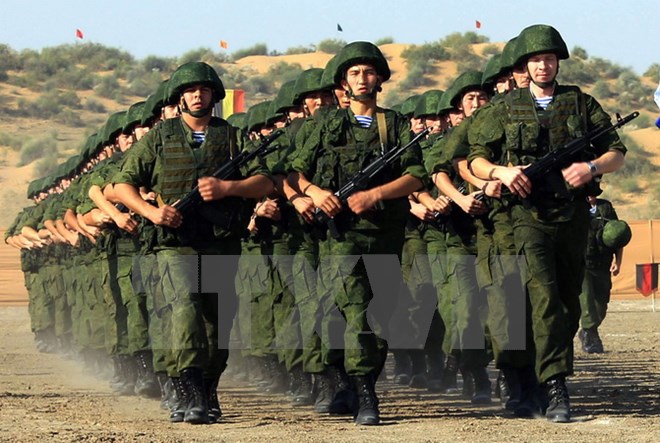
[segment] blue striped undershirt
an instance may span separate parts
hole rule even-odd
[[[192,136],[194,141],[201,144],[202,143],[204,142],[205,138],[205,132],[203,131],[192,131]]]
[[[357,120],[361,127],[365,128],[369,128],[371,125],[373,121],[373,117],[361,115],[355,115],[356,120]]]
[[[536,104],[543,109],[546,110],[549,105],[553,99],[552,95],[551,97],[546,97],[540,98],[534,97],[535,99]]]

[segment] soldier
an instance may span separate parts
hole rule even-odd
[[[353,42],[343,48],[337,56],[335,83],[340,83],[350,98],[350,108],[332,111],[325,115],[291,164],[293,172],[289,178],[293,188],[312,199],[314,205],[334,219],[340,231],[339,239],[325,232],[326,238],[320,246],[321,274],[324,286],[334,297],[335,304],[346,321],[343,362],[331,362],[343,365],[351,380],[358,399],[358,405],[355,423],[362,425],[380,424],[378,401],[375,390],[376,379],[383,367],[387,350],[387,343],[375,334],[369,325],[366,312],[373,295],[369,286],[365,268],[360,262],[352,269],[344,269],[345,265],[337,256],[369,254],[400,254],[403,238],[404,215],[407,195],[423,186],[427,176],[422,166],[418,145],[409,149],[395,166],[372,183],[370,189],[353,194],[346,209],[334,194],[359,168],[373,160],[382,150],[405,144],[412,138],[408,122],[397,113],[379,108],[377,104],[377,96],[383,82],[390,78],[390,70],[385,58],[376,46],[368,42]]]
[[[222,180],[208,176],[220,165],[228,161],[243,148],[244,142],[236,130],[225,121],[211,115],[214,104],[225,96],[223,84],[214,69],[203,62],[191,62],[178,67],[168,82],[168,96],[177,100],[182,116],[166,120],[148,133],[127,153],[120,171],[113,179],[116,193],[129,208],[157,225],[157,244],[155,248],[160,274],[170,276],[161,288],[172,311],[172,329],[170,338],[176,357],[176,374],[185,385],[187,404],[183,421],[195,424],[217,420],[221,414],[217,396],[217,384],[227,362],[229,333],[236,308],[233,285],[235,268],[230,265],[221,272],[227,276],[220,294],[202,294],[197,274],[202,271],[200,262],[203,254],[226,255],[239,255],[244,198],[259,198],[271,191],[272,183],[266,170],[257,162],[229,179]],[[182,214],[172,205],[196,186],[204,201],[194,214]],[[152,206],[139,195],[138,188],[144,185],[159,195],[160,206]]]
[[[587,353],[603,353],[604,349],[598,330],[606,315],[612,284],[612,276],[617,276],[620,271],[623,255],[623,247],[630,237],[630,230],[626,228],[625,222],[619,221],[615,210],[610,201],[592,196],[588,196],[590,215],[590,223],[589,234],[585,258],[586,263],[585,274],[580,295],[581,315],[581,329],[578,334],[583,350]]]
[[[572,340],[578,328],[580,308],[579,293],[584,271],[584,256],[588,226],[588,207],[585,196],[596,191],[591,185],[595,176],[617,170],[623,163],[626,150],[614,131],[593,141],[594,151],[590,160],[587,154],[561,171],[552,171],[544,182],[532,185],[522,168],[551,150],[561,148],[565,143],[589,130],[610,125],[610,119],[593,97],[583,93],[577,87],[558,85],[556,81],[560,60],[569,57],[567,46],[556,29],[546,25],[534,25],[522,30],[516,42],[518,57],[516,64],[524,64],[531,81],[529,88],[519,89],[511,92],[474,123],[469,133],[471,148],[469,159],[473,173],[484,180],[498,179],[513,193],[508,204],[514,228],[514,239],[517,250],[522,252],[528,268],[523,276],[532,312],[532,327],[536,356],[536,372],[548,395],[549,404],[545,413],[548,420],[555,422],[570,422],[570,404],[565,378],[573,373],[573,353]]]

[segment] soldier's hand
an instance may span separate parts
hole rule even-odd
[[[178,228],[182,223],[183,219],[181,213],[175,208],[169,205],[165,205],[157,208],[155,206],[148,215],[148,217],[154,224],[174,228]]]
[[[562,170],[562,174],[566,182],[572,187],[577,188],[582,186],[590,182],[593,178],[591,170],[586,162],[580,162],[578,163],[574,163],[565,169]]]
[[[277,221],[281,220],[281,213],[278,205],[276,200],[266,199],[265,201],[258,203],[255,209],[257,216],[271,219]]]
[[[477,194],[481,194],[481,191],[477,191],[460,198],[456,202],[463,211],[472,216],[477,216],[485,213],[487,209],[485,204],[481,201],[476,198]]]
[[[483,189],[485,195],[492,198],[501,198],[501,192],[502,182],[499,180],[494,180],[492,181],[487,181]]]
[[[496,172],[497,178],[509,188],[513,194],[515,194],[523,198],[527,197],[531,192],[532,188],[532,184],[528,177],[523,173],[524,166],[515,166],[513,167],[498,167]]]
[[[410,211],[414,216],[423,221],[433,221],[433,212],[424,205],[420,203],[412,202],[411,201],[410,206],[411,206]]]
[[[433,206],[431,209],[434,212],[440,213],[444,215],[448,215],[451,211],[451,201],[446,196],[442,195],[435,199]]]
[[[618,263],[615,261],[614,260],[610,268],[610,271],[614,277],[618,275],[620,271],[620,267]]]
[[[357,192],[350,196],[347,201],[348,205],[352,212],[359,215],[367,211],[372,210],[379,200],[378,196],[374,190],[375,189],[369,189],[371,190]]]
[[[138,222],[131,217],[129,213],[121,213],[113,219],[115,223],[119,228],[128,232],[131,234],[135,234],[137,232]]]
[[[214,177],[203,177],[198,180],[198,189],[201,196],[204,201],[209,201],[218,200],[223,198],[227,196],[228,182],[223,180],[218,179]]]
[[[342,207],[342,203],[332,192],[319,188],[311,196],[315,206],[325,212],[328,216],[333,217],[341,211]]]
[[[296,210],[302,217],[307,223],[312,223],[314,220],[315,207],[313,202],[311,198],[303,195],[295,195],[290,201],[293,205]]]

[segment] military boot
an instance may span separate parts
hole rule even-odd
[[[207,391],[208,405],[208,415],[210,423],[215,423],[219,420],[222,415],[221,407],[220,407],[217,390],[220,376],[204,380]]]
[[[522,418],[534,418],[540,416],[547,407],[547,399],[544,390],[540,385],[533,365],[529,365],[524,367],[515,369],[520,391],[520,400],[513,410],[515,416]]]
[[[292,368],[290,373],[292,393],[292,400],[293,406],[306,406],[314,404],[312,397],[312,385],[311,374],[305,373],[300,363]]]
[[[158,398],[160,395],[160,388],[156,377],[153,370],[152,355],[151,351],[142,351],[135,354],[135,357],[137,365],[137,376],[135,384],[135,394],[147,398]]]
[[[398,349],[392,351],[394,359],[394,368],[393,383],[400,385],[407,385],[410,383],[411,375],[411,361],[407,351]]]
[[[179,377],[170,377],[170,380],[174,388],[174,396],[171,397],[168,402],[170,409],[170,421],[176,423],[183,422],[188,402],[188,392],[187,387],[183,380]]]
[[[353,389],[354,388],[343,366],[331,366],[327,369],[333,379],[334,389],[334,396],[329,408],[329,413],[335,415],[352,415],[356,409],[357,403],[356,395]]]
[[[427,368],[426,358],[423,350],[416,350],[418,349],[409,351],[409,353],[411,364],[411,377],[408,385],[412,388],[421,389],[425,389],[428,387]]]
[[[503,408],[509,411],[515,411],[521,400],[521,391],[520,380],[516,368],[504,366],[499,371],[496,383],[496,395],[499,399]]]
[[[447,394],[453,394],[458,392],[457,382],[458,364],[458,360],[457,356],[453,354],[449,354],[447,357],[442,377],[440,388],[440,392]]]
[[[209,424],[207,389],[205,389],[203,376],[200,368],[189,367],[180,371],[180,377],[185,384],[187,392],[187,405],[184,417],[184,422],[194,424]]]
[[[278,394],[285,393],[288,388],[288,375],[284,365],[280,363],[276,354],[269,354],[266,359],[266,368],[269,378],[270,383],[263,388],[263,392],[270,394]]]
[[[137,377],[137,361],[132,355],[120,355],[122,372],[122,384],[118,386],[117,392],[121,395],[135,395],[135,385]]]
[[[175,389],[170,379],[165,372],[156,372],[156,376],[160,390],[160,408],[164,410],[169,410],[169,400],[171,391]]]
[[[445,353],[441,352],[433,352],[428,352],[426,356],[426,363],[428,370],[428,377],[427,390],[430,392],[443,392],[443,376],[445,369]]]
[[[604,349],[602,341],[599,335],[597,327],[591,327],[593,328],[581,329],[578,335],[581,342],[583,351],[587,353],[603,353]]]
[[[471,404],[487,404],[491,403],[491,385],[486,367],[478,367],[470,370],[474,385],[474,392],[471,398]]]
[[[328,371],[327,370],[321,373],[317,373],[313,375],[314,383],[312,391],[314,400],[314,408],[317,413],[329,413],[331,404],[335,393],[333,380]]]
[[[548,400],[548,404],[545,415],[548,421],[560,423],[566,423],[570,422],[570,407],[568,390],[566,386],[564,376],[555,376],[548,380],[544,384]]]
[[[464,368],[460,368],[462,379],[462,383],[461,396],[465,398],[471,399],[475,392],[475,381],[473,375],[471,371]]]
[[[122,377],[123,370],[122,365],[122,361],[119,355],[114,355],[110,358],[112,359],[114,372],[112,377],[110,381],[110,386],[113,390],[118,391],[123,383],[123,375]]]
[[[376,425],[380,424],[379,410],[378,405],[379,402],[375,390],[375,382],[372,375],[368,375],[366,376],[353,376],[351,377],[354,389],[357,394],[357,399],[358,405],[357,412],[355,416],[355,423],[358,425]]]

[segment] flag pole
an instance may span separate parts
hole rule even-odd
[[[651,247],[650,254],[652,269],[655,269],[655,266],[653,266],[654,262],[654,253],[653,230],[653,220],[651,217],[649,220],[650,242]],[[652,293],[652,312],[656,313],[656,289],[654,289]]]

